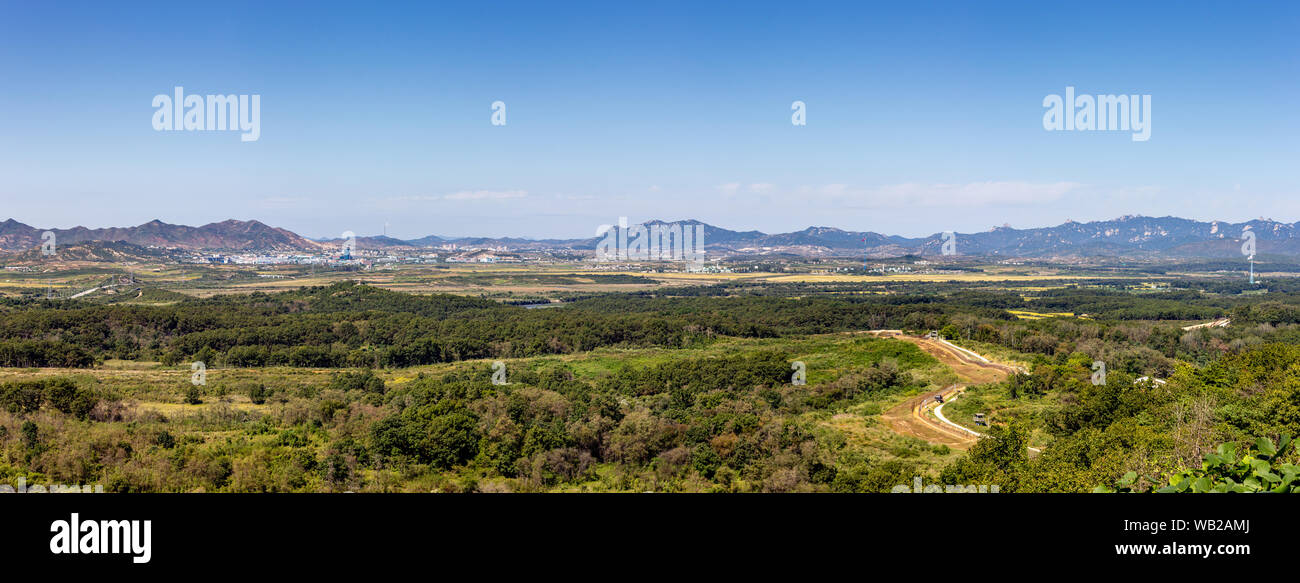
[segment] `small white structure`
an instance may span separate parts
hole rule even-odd
[[[1134,384],[1138,384],[1144,382],[1148,382],[1152,383],[1156,385],[1166,385],[1167,381],[1157,378],[1153,378],[1148,376],[1144,376],[1138,378],[1134,380]]]

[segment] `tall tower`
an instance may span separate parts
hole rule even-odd
[[[863,264],[864,274],[869,268],[868,261],[867,263],[868,258],[865,252],[866,242],[866,236],[864,235],[861,239],[864,249],[864,262]]]

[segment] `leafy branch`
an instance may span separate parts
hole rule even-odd
[[[1290,435],[1283,435],[1277,446],[1268,438],[1260,437],[1238,458],[1236,443],[1221,444],[1216,451],[1206,455],[1200,469],[1185,469],[1170,476],[1167,486],[1152,491],[1159,493],[1262,492],[1287,493],[1300,493],[1300,467],[1290,463],[1282,463],[1281,458],[1292,442]],[[1097,493],[1135,492],[1134,484],[1138,476],[1136,472],[1129,471],[1112,486],[1099,486],[1093,490]]]

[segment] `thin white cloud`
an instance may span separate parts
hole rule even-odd
[[[553,198],[560,200],[597,200],[601,197],[589,194],[579,194],[557,193]]]
[[[311,198],[305,197],[274,196],[264,198],[258,201],[261,207],[270,209],[275,208],[284,208],[302,206],[310,202]]]
[[[449,194],[444,197],[447,200],[493,200],[523,198],[529,194],[524,190],[474,190],[472,191],[461,191]]]
[[[822,195],[836,197],[852,193],[849,185],[836,183],[824,185],[815,189],[815,192]]]
[[[466,190],[445,194],[423,195],[408,195],[389,197],[381,199],[385,202],[394,203],[436,201],[452,200],[459,201],[477,201],[492,200],[515,199],[527,197],[529,193],[525,190]]]
[[[739,182],[731,182],[716,186],[715,189],[726,196],[735,196],[739,194],[746,193],[763,195],[778,192],[776,185],[769,183],[752,183],[746,184]]]
[[[977,206],[1011,204],[1038,204],[1056,201],[1066,194],[1083,185],[1071,182],[1035,183],[1019,181],[986,181],[961,184],[919,184],[913,183],[881,187],[877,192],[883,202],[902,201],[907,204],[929,206],[955,205],[960,206]]]
[[[1031,205],[1055,202],[1084,185],[1073,182],[1035,183],[1022,181],[983,181],[966,183],[921,183],[913,182],[872,187],[857,187],[840,183],[801,187],[793,193],[805,199],[827,199],[841,205],[862,208],[932,207],[948,207],[953,206],[970,207],[1008,205]]]

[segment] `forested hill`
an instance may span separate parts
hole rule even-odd
[[[918,476],[954,484],[1000,484],[1004,491],[1088,491],[1136,470],[1139,489],[1162,486],[1163,473],[1198,465],[1208,446],[1292,432],[1300,416],[1294,377],[1300,357],[1300,295],[1284,280],[1265,296],[1188,278],[1153,292],[1114,283],[1046,289],[1038,281],[969,290],[958,283],[882,283],[889,291],[798,284],[671,289],[642,294],[609,293],[541,311],[469,297],[412,295],[354,283],[209,298],[167,298],[167,304],[105,304],[74,300],[0,300],[0,391],[0,444],[11,474],[84,482],[102,480],[111,491],[381,491],[478,490],[529,490],[576,488],[628,491],[887,491]],[[883,405],[952,383],[951,371],[907,341],[843,332],[886,328],[917,334],[930,331],[1028,371],[999,383],[971,387],[946,410],[953,420],[986,411],[997,439],[981,441],[966,455],[887,432],[875,424]],[[487,362],[409,368],[471,359],[508,359],[509,379],[501,385]],[[1230,317],[1231,326],[1184,329],[1191,322]],[[1095,361],[1103,361],[1109,381],[1094,382]],[[192,382],[191,370],[207,370],[207,385]],[[1044,452],[1032,460],[1024,453],[1031,442]],[[806,369],[804,384],[790,375]]]
[[[259,292],[248,295],[223,295],[205,299],[197,299],[187,303],[197,306],[210,306],[217,309],[262,309],[266,314],[361,312],[373,311],[406,313],[432,318],[444,318],[457,314],[502,308],[500,303],[489,300],[448,294],[416,295],[391,291],[367,285],[345,282],[327,286],[306,287],[296,290],[271,294]]]
[[[69,300],[4,300],[0,305],[0,366],[90,366],[103,359],[156,360],[171,363],[199,360],[235,366],[285,365],[318,367],[405,366],[481,358],[511,358],[587,351],[600,347],[683,347],[708,343],[719,337],[763,338],[883,328],[936,329],[957,321],[970,337],[989,338],[1027,352],[1052,352],[1060,342],[1099,336],[1145,338],[1145,343],[1172,358],[1192,344],[1180,342],[1184,322],[1231,316],[1240,321],[1276,325],[1300,322],[1295,293],[1273,293],[1265,299],[1182,290],[1143,295],[1096,289],[1048,290],[1027,301],[1018,291],[945,291],[908,294],[791,296],[759,293],[722,297],[658,297],[612,294],[575,302],[553,310],[529,310],[482,299],[448,295],[417,296],[359,284],[339,283],[272,294],[259,293],[184,300],[168,305],[98,305]],[[1008,310],[1017,309],[1088,314],[1088,318],[1022,322]],[[1238,328],[1230,334],[1247,334],[1250,329]]]

